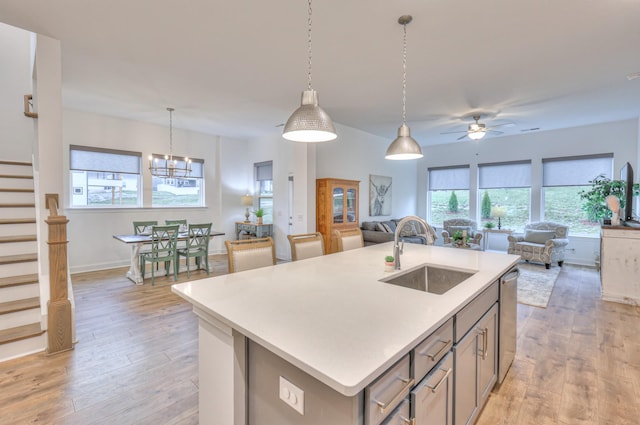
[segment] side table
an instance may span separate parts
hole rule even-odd
[[[236,222],[235,227],[236,237],[239,241],[240,237],[240,233],[244,231],[258,238],[273,236],[272,224],[259,224],[251,222]]]
[[[508,236],[512,235],[513,231],[513,230],[510,229],[484,228],[482,229],[483,235],[483,251],[485,251],[487,247],[488,237],[489,234],[507,234]]]

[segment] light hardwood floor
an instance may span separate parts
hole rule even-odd
[[[198,423],[197,322],[190,305],[170,292],[171,279],[157,277],[155,286],[136,286],[124,277],[125,269],[73,275],[76,305],[78,343],[73,351],[52,356],[38,354],[0,364],[0,424],[111,424],[194,424]],[[600,301],[598,274],[594,269],[565,266],[560,274],[548,309],[518,305],[518,352],[513,366],[502,386],[492,394],[477,424],[543,425],[550,424],[568,425],[581,424],[617,425],[640,424],[640,308]],[[220,255],[211,262],[213,275],[227,272],[226,258]],[[204,271],[192,275],[192,279],[206,277]],[[186,274],[181,274],[180,280],[186,280]]]

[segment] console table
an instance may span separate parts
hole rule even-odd
[[[511,236],[514,230],[509,229],[485,228],[482,229],[483,235],[483,251],[486,251],[487,246],[488,242],[488,235],[493,233],[500,234],[508,234],[506,235]]]
[[[251,222],[235,222],[235,228],[236,236],[239,241],[240,237],[240,233],[244,231],[251,235],[255,235],[255,237],[260,238],[269,236],[273,236],[272,224],[259,224]]]

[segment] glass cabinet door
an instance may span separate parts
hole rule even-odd
[[[336,224],[343,223],[344,221],[343,217],[344,195],[344,188],[333,188],[333,223]]]
[[[356,222],[356,201],[357,203],[356,190],[352,188],[347,190],[347,222]]]

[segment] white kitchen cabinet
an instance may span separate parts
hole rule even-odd
[[[601,273],[602,299],[604,300],[636,305],[640,304],[640,229],[618,226],[602,226],[601,231]]]
[[[498,303],[494,305],[458,343],[454,348],[455,373],[454,377],[455,385],[455,412],[454,417],[455,425],[465,425],[475,423],[478,415],[497,379],[497,359]]]

